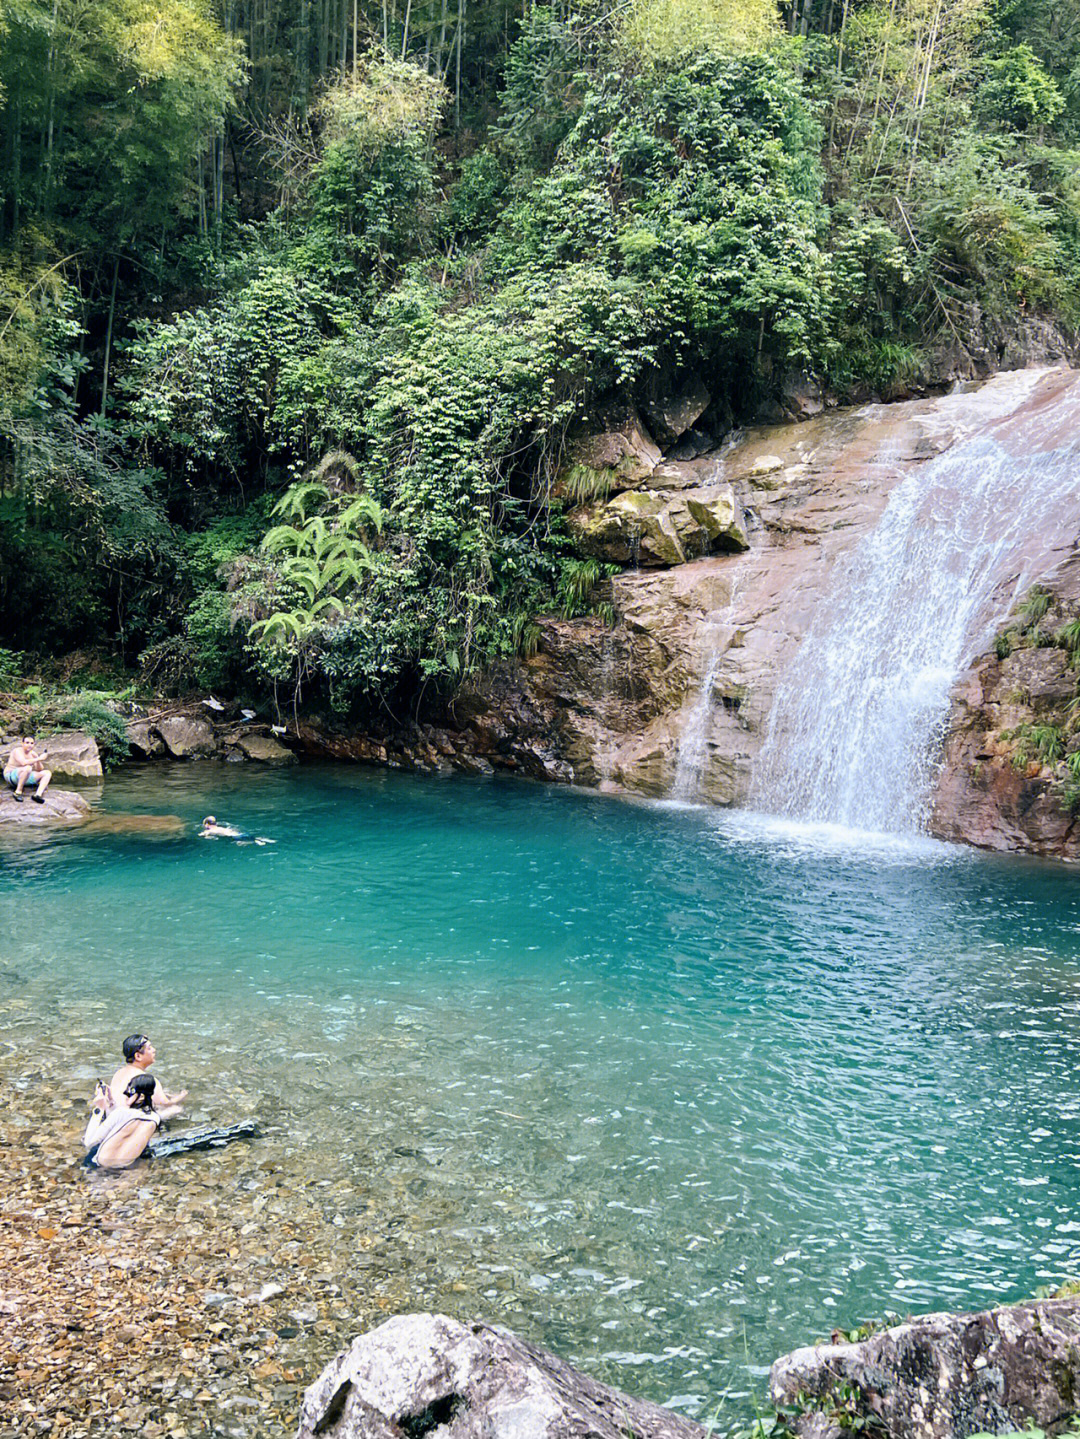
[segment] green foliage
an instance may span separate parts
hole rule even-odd
[[[571,618],[586,608],[590,597],[601,577],[601,565],[595,558],[563,560],[557,594],[557,599],[564,618]]]
[[[1011,158],[1006,141],[963,132],[938,163],[921,169],[920,214],[935,265],[944,271],[943,281],[956,274],[967,276],[998,312],[1017,303],[1056,306],[1070,319],[1073,312],[1071,258],[1056,225],[1054,211],[1047,196],[1034,186],[1027,166]]]
[[[569,131],[580,108],[584,78],[580,72],[580,50],[569,22],[557,17],[552,5],[533,5],[521,33],[507,55],[501,97],[501,112],[495,131],[518,166],[536,170],[551,164],[559,145]]]
[[[976,93],[974,107],[977,117],[992,124],[1015,130],[1023,130],[1052,124],[1064,110],[1065,101],[1057,85],[1039,61],[1029,44],[1024,43],[1014,47],[997,59],[986,62],[985,75]]]
[[[102,640],[142,660],[155,683],[236,689],[259,680],[298,684],[340,707],[410,699],[538,642],[537,612],[613,616],[600,568],[574,551],[559,508],[601,497],[622,477],[580,465],[559,478],[567,433],[654,396],[659,376],[699,375],[715,398],[707,426],[747,418],[796,369],[847,392],[890,397],[923,382],[941,339],[962,347],[973,315],[1080,322],[1080,0],[889,0],[785,9],[790,35],[766,0],[583,0],[573,7],[480,0],[455,14],[432,0],[392,8],[363,0],[343,26],[333,8],[227,5],[220,24],[207,0],[22,0],[5,6],[0,81],[6,147],[0,187],[0,638],[50,648]],[[1050,634],[1035,591],[996,647],[1057,643],[1080,665],[1080,632]]]
[[[1070,814],[1076,814],[1080,807],[1080,749],[1067,755],[1065,760],[1066,774],[1060,786],[1060,791],[1063,804]],[[1067,1292],[1074,1293],[1079,1291],[1075,1288]],[[1079,1281],[1070,1281],[1074,1285],[1079,1285]],[[1054,1297],[1065,1297],[1064,1292]]]
[[[0,647],[0,691],[12,691],[22,672],[23,658],[19,651]]]
[[[1048,612],[1052,597],[1046,589],[1039,585],[1034,584],[1018,607],[1019,612],[1024,616],[1028,626],[1032,627],[1038,625]]]
[[[1070,665],[1075,669],[1080,667],[1080,617],[1068,622],[1057,631],[1055,639],[1058,646],[1068,651]]]
[[[22,0],[6,9],[7,32],[0,54],[0,75],[8,107],[5,130],[11,144],[4,188],[16,209],[33,207],[75,244],[112,248],[129,243],[139,234],[159,235],[192,211],[196,159],[219,129],[244,74],[240,43],[223,33],[207,0],[88,0]]]
[[[418,65],[397,61],[375,50],[351,76],[342,77],[328,88],[314,110],[321,127],[318,156],[309,174],[305,204],[314,225],[334,236],[356,263],[366,269],[385,267],[423,249],[431,227],[434,189],[432,163],[434,130],[448,97],[443,86]]]
[[[779,34],[777,8],[767,0],[630,0],[618,21],[618,42],[636,59],[650,65],[665,66],[708,51],[723,54],[763,51]]]

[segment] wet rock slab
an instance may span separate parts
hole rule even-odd
[[[835,1400],[850,1425],[853,1415],[876,1424],[891,1439],[954,1439],[982,1431],[1001,1433],[1034,1425],[1052,1435],[1071,1427],[1080,1389],[1080,1297],[1029,1302],[973,1314],[932,1314],[883,1331],[857,1343],[828,1344],[799,1349],[775,1361],[770,1374],[770,1397],[778,1404],[793,1404],[805,1412],[795,1422],[795,1432],[809,1439],[810,1434],[820,1435],[830,1399]]]
[[[435,1439],[628,1439],[704,1439],[705,1429],[658,1405],[642,1401],[595,1381],[545,1350],[501,1329],[477,1323],[466,1324],[439,1314],[416,1314],[397,1317],[357,1339],[325,1369],[303,1396],[298,1439],[399,1439],[420,1433]]]
[[[27,790],[22,801],[17,801],[11,788],[5,784],[0,791],[0,826],[24,827],[30,829],[57,823],[80,823],[88,817],[91,808],[82,796],[70,791],[59,790],[52,786],[47,790],[42,803],[35,802],[31,797],[31,790]]]

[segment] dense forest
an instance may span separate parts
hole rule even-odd
[[[0,681],[47,656],[77,651],[107,657],[156,688],[295,693],[346,712],[415,700],[530,642],[536,612],[580,613],[600,604],[602,568],[574,551],[556,481],[574,427],[694,374],[709,386],[711,436],[754,413],[786,374],[809,373],[842,396],[896,393],[931,370],[935,347],[963,344],[984,317],[1042,316],[1071,331],[1080,305],[1080,0],[649,0],[0,0]]]

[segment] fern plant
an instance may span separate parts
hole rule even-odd
[[[279,558],[281,589],[300,593],[307,604],[280,609],[250,624],[249,637],[261,644],[298,650],[311,635],[327,624],[331,616],[346,613],[346,596],[360,586],[372,567],[370,536],[381,534],[386,519],[381,506],[368,494],[355,495],[337,509],[326,485],[306,480],[291,487],[274,508],[274,514],[287,521],[268,531],[261,548],[267,556]]]

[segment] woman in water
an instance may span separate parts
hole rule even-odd
[[[123,1092],[129,1107],[118,1105],[108,1109],[108,1090],[99,1083],[91,1116],[83,1140],[88,1152],[84,1163],[96,1167],[116,1169],[129,1167],[146,1149],[161,1123],[161,1116],[153,1110],[152,1101],[156,1080],[148,1074],[139,1074],[132,1079]]]
[[[126,1169],[145,1153],[152,1158],[204,1149],[221,1147],[234,1139],[252,1137],[257,1132],[254,1121],[246,1120],[230,1126],[195,1130],[151,1144],[163,1119],[152,1107],[155,1078],[148,1074],[139,1074],[132,1078],[123,1093],[129,1107],[112,1105],[109,1089],[100,1082],[95,1091],[93,1110],[83,1140],[88,1152],[84,1161],[88,1166],[109,1169]]]

